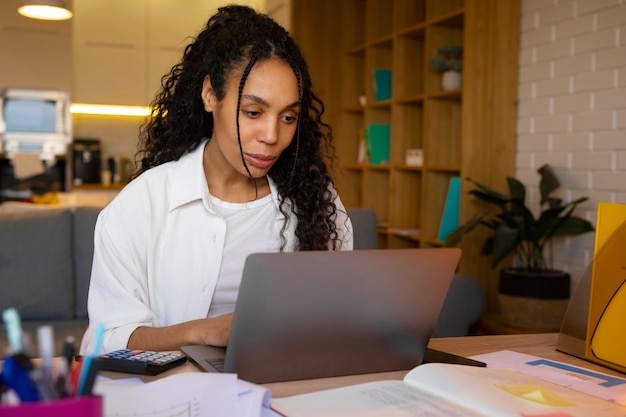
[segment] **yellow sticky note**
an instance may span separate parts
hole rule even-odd
[[[512,384],[508,385],[495,385],[499,388],[517,397],[544,405],[556,407],[575,407],[577,404],[560,396],[548,389],[540,385],[527,385]]]

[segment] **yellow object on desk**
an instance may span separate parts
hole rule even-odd
[[[588,359],[616,369],[626,373],[626,313],[626,204],[599,203],[596,227],[596,236],[591,281],[589,308],[587,327],[585,355]]]
[[[55,204],[59,204],[59,198],[58,193],[54,192],[49,192],[41,195],[35,194],[33,194],[30,198],[31,202],[35,204],[50,205]]]

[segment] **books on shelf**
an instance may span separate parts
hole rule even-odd
[[[289,417],[347,416],[372,416],[403,417],[408,415],[517,417],[524,416],[592,416],[599,417],[624,415],[626,408],[614,403],[558,385],[512,369],[470,366],[439,363],[427,363],[419,366],[410,371],[402,381],[393,380],[373,382],[282,398],[274,398],[271,403],[271,409]]]
[[[373,123],[369,123],[367,129],[365,136],[365,140],[369,164],[375,165],[389,163],[390,155],[390,124]]]
[[[377,102],[378,101],[383,101],[391,99],[392,91],[392,71],[384,69],[374,69],[373,73],[374,79],[374,89]]]
[[[460,177],[456,176],[451,178],[449,183],[447,195],[441,220],[437,240],[440,241],[445,241],[448,235],[459,227],[460,206],[460,194],[461,190]]]

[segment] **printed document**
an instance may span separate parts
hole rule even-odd
[[[375,416],[396,417],[421,416],[425,415],[443,417],[479,416],[498,417],[543,417],[547,416],[572,417],[592,416],[597,417],[623,417],[626,413],[626,407],[551,383],[511,369],[499,368],[487,368],[441,363],[431,363],[418,366],[408,373],[402,381],[380,381],[282,398],[272,399],[271,408],[288,417],[346,417],[350,416],[371,417]]]

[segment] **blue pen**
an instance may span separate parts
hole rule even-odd
[[[103,323],[98,323],[94,332],[94,348],[91,353],[83,358],[84,362],[80,371],[79,381],[77,391],[77,396],[82,396],[91,394],[85,388],[94,381],[88,381],[88,377],[95,378],[95,374],[92,369],[90,374],[90,369],[93,365],[93,361],[96,356],[98,356],[102,346],[105,327]]]

